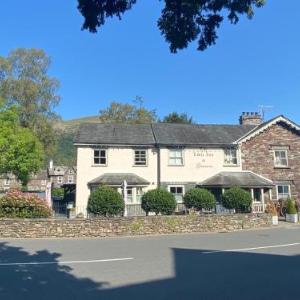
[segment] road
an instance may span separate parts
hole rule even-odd
[[[0,299],[6,300],[31,299],[57,299],[142,299],[178,299],[182,300],[199,299],[300,299],[299,283],[300,279],[300,226],[295,225],[278,228],[228,233],[196,234],[141,237],[129,237],[98,239],[54,239],[0,240]]]

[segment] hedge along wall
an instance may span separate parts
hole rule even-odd
[[[253,228],[258,228],[271,226],[271,216],[266,214],[261,214],[257,215],[251,214],[235,214],[233,215],[211,215],[201,216],[197,215],[175,216],[158,216],[114,218],[76,219],[71,220],[67,219],[0,219],[0,238],[68,238],[91,237],[105,237],[118,236],[141,235],[181,233],[204,232],[212,232],[229,231]]]

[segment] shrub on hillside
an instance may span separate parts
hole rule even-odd
[[[96,215],[107,216],[115,216],[123,214],[124,208],[124,202],[121,195],[114,189],[107,186],[102,186],[91,192],[88,202],[88,211]]]
[[[176,201],[174,195],[167,191],[159,188],[157,189],[151,190],[145,193],[142,197],[142,209],[146,212],[147,216],[149,212],[154,212],[156,215],[160,213],[164,215],[169,215],[173,213],[175,211],[176,207]]]
[[[223,195],[222,196],[222,203],[225,208],[230,209],[235,209],[237,213],[238,212],[249,212],[250,210],[251,205],[252,201],[251,194],[243,189],[238,187],[234,187],[225,191]]]
[[[11,190],[4,195],[0,200],[0,217],[13,218],[46,218],[51,216],[51,210],[43,199],[39,198],[36,194],[30,193],[26,193],[16,190]]]
[[[216,202],[215,197],[211,192],[206,189],[198,188],[193,188],[186,193],[184,197],[184,203],[187,208],[192,208],[196,210],[203,210],[201,209],[209,210],[215,208]]]

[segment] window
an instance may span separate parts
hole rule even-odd
[[[62,176],[58,176],[57,179],[57,183],[59,184],[63,184],[63,177]]]
[[[278,185],[277,188],[278,199],[286,199],[290,197],[290,186],[288,185]]]
[[[73,174],[73,170],[71,169],[70,168],[68,172],[71,176]]]
[[[106,150],[102,150],[96,149],[98,150],[94,150],[94,164],[97,165],[106,165],[107,161],[106,152]]]
[[[183,164],[183,150],[181,149],[171,149],[173,150],[169,150],[169,165],[174,166],[182,166]]]
[[[69,184],[73,183],[74,179],[72,175],[68,175],[68,183],[71,183]]]
[[[237,157],[237,149],[231,148],[227,149],[225,149],[224,152],[224,161],[225,165],[237,165],[238,162]]]
[[[183,201],[184,190],[183,186],[169,186],[169,192],[173,194],[175,198],[177,203],[182,203]]]
[[[275,167],[287,167],[288,165],[287,150],[274,150],[274,156],[275,162],[274,160]]]
[[[41,180],[41,185],[44,186],[46,185],[46,180]]]
[[[137,166],[145,166],[147,163],[147,154],[146,150],[135,150],[134,153],[134,165]]]
[[[9,186],[11,182],[10,178],[5,178],[4,184],[5,186]]]
[[[132,203],[133,201],[133,191],[131,187],[128,187],[127,190],[127,203]]]
[[[141,203],[141,199],[144,193],[143,192],[143,188],[141,187],[137,187],[136,190],[136,201],[137,203]]]

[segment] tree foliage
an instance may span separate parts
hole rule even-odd
[[[53,111],[54,107],[59,103],[60,98],[57,94],[57,90],[59,86],[58,80],[49,76],[48,72],[50,65],[50,59],[43,50],[35,49],[26,49],[20,48],[10,52],[7,57],[0,57],[0,97],[7,107],[15,106],[18,108],[20,124],[22,127],[31,129],[43,144],[47,153],[51,151],[55,141],[55,135],[51,121],[56,117]]]
[[[26,186],[32,173],[36,173],[41,167],[43,163],[44,155],[43,148],[37,137],[32,133],[30,129],[21,127],[19,123],[17,111],[15,107],[12,107],[8,109],[0,111],[0,173],[12,173],[21,181],[23,186]]]
[[[265,4],[265,0],[170,0],[164,0],[164,7],[158,22],[158,26],[167,43],[169,43],[171,52],[176,53],[178,50],[186,48],[192,42],[198,40],[198,50],[203,51],[208,47],[216,43],[217,37],[217,30],[226,17],[232,24],[236,24],[241,16],[245,15],[249,18],[254,17],[254,7],[261,7]],[[97,28],[103,26],[107,18],[116,16],[120,19],[125,12],[131,9],[138,0],[78,0],[78,9],[84,18],[83,29],[87,29],[91,32],[97,32]]]
[[[109,106],[105,109],[100,110],[100,114],[99,118],[101,122],[106,123],[112,123],[143,124],[152,123],[157,121],[157,117],[155,111],[146,109],[140,102],[140,105],[124,103],[116,102],[111,102]]]
[[[188,124],[192,124],[194,123],[192,117],[189,117],[186,113],[182,113],[180,114],[176,112],[173,112],[164,117],[163,122],[170,123]]]

